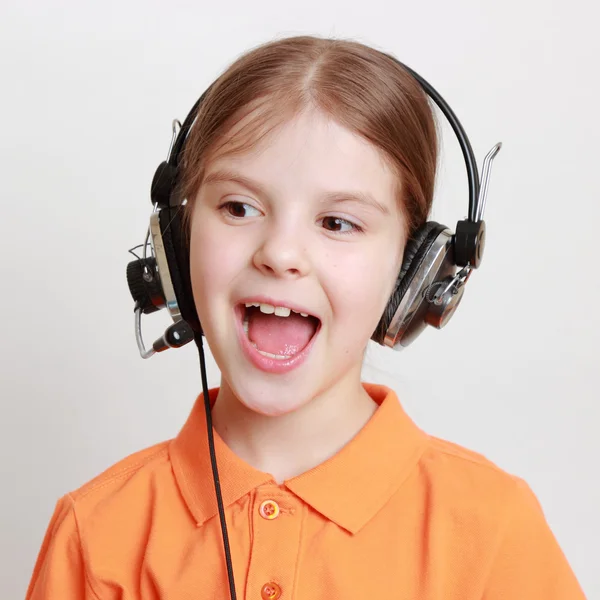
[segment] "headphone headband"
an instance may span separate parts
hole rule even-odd
[[[383,53],[389,58],[410,73],[417,81],[442,112],[450,124],[459,142],[467,170],[469,197],[469,219],[475,222],[476,204],[480,190],[480,183],[476,159],[468,137],[461,123],[451,108],[438,91],[426,80],[422,76],[390,54]],[[197,111],[212,87],[214,82],[195,103],[186,117],[173,142],[166,162],[177,171],[179,164],[179,160],[189,134],[196,119]]]

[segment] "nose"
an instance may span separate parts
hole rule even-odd
[[[273,226],[265,229],[264,235],[253,257],[253,263],[255,267],[265,274],[273,276],[296,279],[305,276],[310,270],[310,262],[307,250],[308,240],[296,227],[277,227]]]

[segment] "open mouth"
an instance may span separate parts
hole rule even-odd
[[[286,307],[254,302],[239,305],[238,309],[242,319],[243,330],[250,343],[261,355],[271,359],[282,361],[289,360],[303,351],[315,336],[320,327],[320,319],[308,313],[298,312],[288,307]]]

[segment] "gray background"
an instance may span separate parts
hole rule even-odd
[[[471,277],[462,307],[444,332],[430,331],[402,354],[374,347],[368,351],[364,379],[393,386],[411,416],[426,430],[481,452],[503,468],[526,479],[540,498],[549,522],[590,599],[600,597],[599,555],[600,519],[598,400],[600,286],[597,268],[599,205],[598,161],[600,134],[598,107],[600,49],[597,4],[590,2],[443,0],[352,3],[326,0],[293,3],[264,0],[220,3],[171,1],[33,2],[3,1],[0,8],[1,127],[0,300],[3,342],[0,352],[0,482],[0,598],[23,598],[41,540],[56,500],[127,454],[176,434],[200,389],[197,356],[192,346],[141,361],[134,341],[132,304],[124,277],[129,248],[143,241],[150,211],[149,186],[155,168],[168,151],[171,118],[183,118],[201,92],[229,62],[251,46],[284,34],[311,33],[354,38],[391,52],[427,78],[451,104],[469,135],[479,161],[497,140],[505,142],[493,169],[487,213],[488,245],[482,269]],[[466,176],[457,144],[445,125],[434,217],[452,226],[467,213]],[[170,320],[162,313],[147,319],[146,339],[159,334]],[[210,385],[218,384],[218,371],[210,358]]]

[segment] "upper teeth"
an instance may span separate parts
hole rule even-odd
[[[259,307],[260,311],[266,314],[274,314],[281,317],[288,317],[292,311],[293,313],[299,314],[304,317],[308,317],[308,313],[299,313],[296,311],[294,311],[287,307],[275,306],[269,304],[259,303],[246,303],[245,306],[248,307]]]

